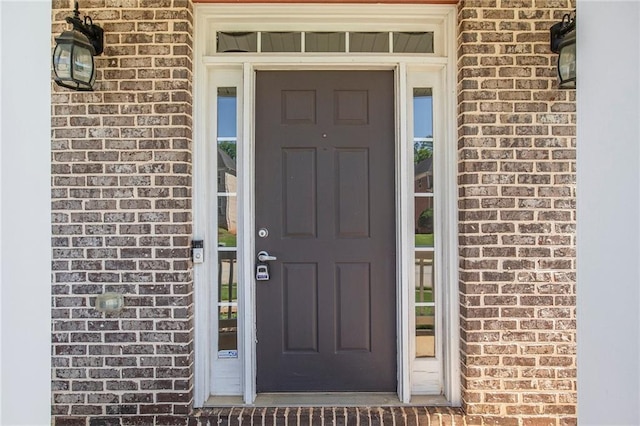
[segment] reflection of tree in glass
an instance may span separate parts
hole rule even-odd
[[[422,161],[427,158],[431,158],[433,151],[433,141],[415,141],[414,144],[414,163],[418,163]]]
[[[236,159],[236,143],[234,142],[226,141],[222,141],[218,143],[218,147],[227,154],[235,161]]]
[[[424,233],[433,233],[433,208],[428,208],[422,212],[418,219],[418,225],[421,230],[424,229]]]

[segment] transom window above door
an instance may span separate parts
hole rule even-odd
[[[281,53],[285,52],[296,53],[388,53],[415,54],[434,54],[434,31],[412,32],[350,32],[346,31],[334,32],[323,32],[315,31],[303,32],[269,31],[265,32],[257,31],[246,32],[234,31],[218,31],[216,35],[216,53]]]

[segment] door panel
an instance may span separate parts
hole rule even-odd
[[[270,281],[256,281],[257,343],[257,388],[259,392],[326,391],[396,391],[396,291],[394,147],[394,106],[393,71],[266,71],[256,73],[256,229],[266,228],[269,232],[265,238],[256,236],[256,248],[278,258],[269,262]]]
[[[318,341],[317,265],[313,263],[304,264],[300,263],[289,264],[283,263],[283,295],[285,308],[283,325],[286,339],[283,350],[285,353],[297,351],[318,352]]]
[[[283,222],[284,228],[283,237],[287,238],[306,237],[315,237],[317,228],[316,221],[317,201],[316,186],[316,148],[282,148],[283,160],[282,158],[283,174],[287,178],[282,181],[284,194],[283,201]]]
[[[371,351],[371,334],[370,325],[371,321],[370,310],[371,283],[370,278],[370,264],[364,263],[343,263],[336,266],[336,296],[337,318],[337,340],[336,347],[337,351]]]
[[[369,167],[368,149],[336,149],[336,168],[337,174],[334,184],[334,191],[337,195],[337,234],[339,238],[364,238],[369,237],[369,176],[370,172]]]

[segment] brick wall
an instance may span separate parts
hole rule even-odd
[[[191,225],[192,3],[188,0],[80,0],[80,11],[105,29],[105,51],[97,60],[98,77],[95,93],[74,92],[53,86],[52,103],[52,174],[53,280],[52,412],[58,424],[85,424],[86,417],[128,415],[143,416],[187,413],[192,396],[193,330],[193,293],[189,252]],[[96,294],[112,291],[125,294],[126,308],[118,314],[102,314],[92,308]],[[69,27],[63,21],[73,10],[72,0],[53,0],[53,35]],[[140,424],[152,424],[149,418],[140,420]]]
[[[557,90],[556,56],[549,51],[549,27],[575,8],[575,3],[568,0],[462,0],[459,6],[458,64],[459,144],[459,209],[461,342],[464,408],[469,417],[506,425],[561,425],[575,423],[576,405],[575,308],[575,91]]]
[[[53,412],[56,424],[110,424],[184,424],[190,408],[193,383],[193,295],[189,248],[191,232],[191,183],[192,7],[191,0],[83,0],[79,7],[106,30],[105,52],[98,60],[97,90],[92,93],[71,92],[54,86],[52,98],[53,314]],[[576,5],[568,0],[461,0],[459,7],[459,134],[460,286],[464,420],[458,411],[447,420],[438,410],[426,416],[457,424],[562,425],[575,423],[575,126],[575,91],[556,90],[555,56],[548,51],[548,28]],[[96,294],[111,291],[125,293],[126,307],[122,313],[102,315],[92,308]],[[64,19],[73,9],[72,0],[53,0],[53,36],[67,28]],[[200,423],[223,419],[230,423],[232,414],[225,410],[202,415]],[[277,411],[242,413],[263,419],[280,418]],[[380,423],[388,417],[380,410]]]

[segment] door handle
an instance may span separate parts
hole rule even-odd
[[[277,260],[277,257],[269,255],[268,252],[264,251],[260,251],[257,256],[258,260],[258,261],[263,262],[271,261],[273,260]]]

